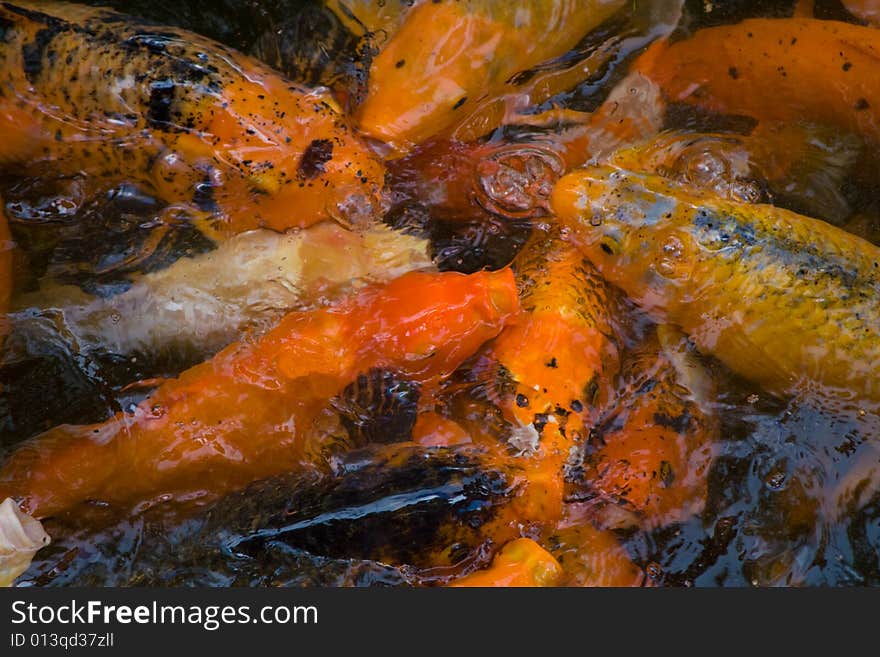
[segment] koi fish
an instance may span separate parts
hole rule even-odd
[[[675,329],[665,326],[657,329],[624,363],[622,374],[625,383],[617,405],[594,427],[589,440],[584,446],[584,457],[577,470],[576,479],[601,500],[613,502],[610,524],[618,523],[621,509],[633,512],[639,524],[648,529],[682,521],[702,510],[707,494],[707,479],[719,426],[710,406],[715,392],[708,374],[695,356],[688,352],[685,338]]]
[[[465,2],[424,2],[411,9],[371,64],[367,93],[355,116],[358,126],[366,135],[384,142],[398,154],[406,153],[415,145],[459,123],[479,108],[486,99],[493,100],[504,93],[514,74],[568,52],[583,37],[624,5],[621,0],[595,0],[573,3],[566,0],[535,0],[514,5],[469,0]]]
[[[383,366],[417,382],[431,382],[449,374],[487,340],[496,336],[519,307],[513,274],[508,270],[470,274],[411,272],[383,286],[371,286],[329,308],[289,313],[270,331],[255,341],[235,342],[208,361],[183,372],[178,378],[168,380],[130,414],[121,414],[101,424],[89,426],[63,425],[25,442],[9,455],[0,472],[0,490],[3,496],[15,496],[33,517],[45,517],[88,499],[102,499],[112,503],[126,504],[187,491],[207,491],[209,495],[239,488],[256,479],[296,468],[305,460],[308,426],[318,413],[357,373]]]
[[[632,171],[655,172],[676,181],[710,191],[734,201],[761,202],[769,194],[774,203],[840,225],[850,213],[849,205],[840,190],[847,175],[854,166],[861,149],[861,139],[830,127],[801,123],[785,124],[760,122],[749,135],[726,133],[693,133],[682,131],[668,131],[642,142],[616,151],[608,160],[613,166]]]
[[[486,569],[470,574],[451,583],[451,587],[537,587],[554,586],[560,577],[562,570],[555,558],[536,542],[528,538],[519,538],[505,545],[495,557],[491,565]]]
[[[510,391],[503,401],[509,414],[520,426],[545,425],[551,418],[563,428],[563,434],[571,432],[570,440],[575,441],[584,436],[588,418],[595,418],[612,396],[612,382],[619,368],[619,358],[611,309],[620,301],[582,254],[570,244],[559,239],[558,231],[537,229],[513,264],[519,282],[521,310],[520,316],[496,338],[490,347],[490,359],[494,359],[510,383]]]
[[[699,30],[691,37],[672,44],[641,63],[640,71],[660,85],[668,101],[686,103],[721,113],[748,115],[761,121],[803,121],[832,125],[874,140],[880,139],[880,121],[876,115],[880,106],[880,86],[874,73],[880,60],[880,35],[875,29],[841,22],[800,18],[750,19],[736,24]]]
[[[143,354],[148,360],[153,353],[173,354],[187,362],[199,362],[242,336],[245,331],[261,332],[267,330],[288,311],[326,304],[366,285],[391,280],[409,271],[431,268],[427,241],[394,231],[380,224],[360,232],[349,231],[329,221],[283,235],[269,230],[250,231],[231,237],[212,251],[191,258],[183,257],[165,269],[144,274],[126,291],[111,297],[77,301],[81,294],[66,294],[68,285],[27,295],[15,300],[20,310],[10,316],[15,331],[2,361],[7,363],[30,356],[32,334],[41,330],[35,324],[53,323],[78,354]]]
[[[603,167],[574,172],[561,179],[553,193],[553,207],[571,238],[609,282],[620,287],[658,322],[679,325],[702,353],[715,356],[735,372],[762,385],[771,394],[789,394],[805,386],[819,386],[827,393],[839,392],[870,403],[880,401],[880,319],[876,302],[880,284],[880,248],[829,224],[769,205],[736,203],[692,188],[684,188],[657,176]]]
[[[612,395],[612,381],[620,364],[611,317],[614,296],[582,254],[558,238],[558,231],[537,229],[514,262],[520,295],[521,312],[475,360],[471,372],[491,408],[498,413],[498,431],[488,430],[477,409],[469,408],[481,405],[480,395],[472,390],[452,404],[452,417],[460,421],[473,442],[508,450],[530,486],[530,508],[521,509],[523,516],[532,518],[545,529],[552,526],[562,514],[565,464],[572,451],[586,438],[589,425]],[[447,428],[442,432],[447,439],[456,435]],[[541,514],[534,511],[535,505],[542,508]],[[444,427],[436,421],[431,426]]]
[[[352,225],[371,219],[382,185],[383,167],[353,133],[327,89],[309,89],[290,82],[257,61],[187,31],[140,24],[134,19],[108,10],[54,2],[24,2],[0,3],[0,20],[5,38],[0,46],[0,134],[3,144],[0,165],[25,167],[25,173],[43,176],[84,172],[96,182],[125,180],[147,186],[174,207],[184,206],[203,218],[199,226],[213,238],[260,227],[278,230],[306,226],[328,218]]]

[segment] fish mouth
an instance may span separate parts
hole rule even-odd
[[[512,145],[500,148],[478,162],[475,169],[475,199],[479,205],[489,212],[508,218],[517,219],[540,217],[550,214],[550,199],[554,186],[564,172],[564,163],[559,155],[552,151],[529,145]]]
[[[487,273],[490,277],[489,294],[489,300],[493,309],[501,316],[507,316],[515,313],[519,311],[519,298],[516,290],[516,286],[513,273],[509,267],[495,272]]]
[[[601,213],[596,212],[592,201],[604,192],[604,185],[600,184],[598,180],[587,176],[582,172],[574,172],[561,177],[553,189],[549,201],[549,206],[551,213],[558,217],[564,225],[571,229],[575,229],[579,233],[583,232],[582,228],[589,226],[596,229],[604,224]]]

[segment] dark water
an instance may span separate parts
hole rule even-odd
[[[437,584],[464,569],[488,563],[491,556],[475,528],[504,504],[510,490],[504,473],[485,468],[467,451],[369,445],[390,433],[405,441],[415,419],[413,407],[420,392],[384,374],[367,394],[356,387],[335,403],[355,447],[367,450],[334,453],[315,472],[263,481],[208,508],[180,512],[157,506],[126,518],[96,503],[45,522],[53,540],[20,581],[25,586],[92,584],[123,585],[308,585],[349,586]],[[720,393],[715,408],[721,425],[704,511],[685,522],[650,530],[612,529],[628,554],[653,584],[669,586],[839,586],[880,584],[880,464],[880,417],[815,397],[776,400],[708,360]],[[170,232],[157,220],[165,205],[147,192],[122,185],[99,198],[82,198],[76,180],[41,180],[5,175],[0,184],[14,237],[23,255],[15,270],[16,295],[31,293],[48,280],[96,298],[125,292],[134,277],[212,249],[211,242],[185,223]],[[98,422],[142,399],[152,388],[129,385],[145,379],[174,375],[193,364],[178,354],[84,354],[76,352],[50,308],[37,308],[9,339],[34,343],[28,359],[7,359],[0,364],[0,450],[58,424]],[[149,20],[190,29],[263,59],[293,79],[345,91],[350,106],[359,99],[377,44],[352,33],[318,0],[174,0],[95,0]],[[435,206],[412,192],[402,171],[385,223],[429,239],[431,255],[438,269],[469,272],[508,266],[528,238],[533,224],[476,210],[462,214]],[[644,43],[635,36],[595,76],[529,110],[558,107],[592,112],[601,104]],[[743,0],[711,3],[686,0],[679,34],[748,17],[790,15],[795,2]],[[854,179],[842,191],[869,238],[880,208],[876,182]],[[671,107],[665,127],[737,131],[741,117],[718,117]],[[615,19],[584,38],[583,49],[616,38],[615,30],[632,29]],[[502,126],[484,137],[487,143],[529,140],[520,127]],[[856,22],[836,0],[817,1],[817,16]],[[456,569],[431,569],[431,553],[452,550]],[[388,449],[413,450],[406,459],[388,457]]]

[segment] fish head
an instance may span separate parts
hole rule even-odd
[[[281,231],[294,227],[308,226],[329,217],[348,229],[359,229],[372,225],[382,211],[382,192],[384,181],[384,165],[368,149],[350,135],[340,135],[327,138],[319,136],[297,149],[292,149],[281,158],[277,166],[249,167],[246,179],[252,211],[259,213],[262,226]]]
[[[196,191],[202,210],[213,210],[215,205],[235,222],[236,217],[252,218],[248,222],[278,231],[307,226],[329,218],[347,227],[361,226],[371,223],[380,211],[385,168],[378,156],[354,134],[343,112],[326,88],[308,89],[289,83],[282,78],[266,74],[238,87],[224,89],[222,93],[207,99],[201,112],[210,115],[205,134],[198,137],[203,142],[200,153],[194,146],[186,150],[190,160],[199,155],[208,162],[209,173]]]
[[[383,142],[398,155],[408,152],[412,147],[441,132],[463,118],[492,79],[503,29],[481,12],[475,12],[458,3],[423,3],[409,12],[405,21],[372,62],[366,97],[356,113],[356,119],[361,131],[370,137]]]
[[[398,373],[421,380],[440,375],[448,375],[479,349],[480,345],[498,335],[520,310],[515,278],[510,267],[495,271],[482,271],[467,275],[454,272],[437,273],[412,271],[392,281],[381,289],[383,309],[368,321],[358,320],[354,327],[355,331],[367,333],[363,339],[370,359],[395,368]],[[358,312],[349,313],[349,317],[361,317]]]
[[[611,167],[596,167],[567,174],[557,184],[552,195],[551,206],[568,239],[584,253],[606,280],[619,287],[659,321],[664,320],[666,311],[678,300],[699,259],[700,246],[688,229],[690,222],[684,215],[687,208],[676,199],[673,185],[656,176],[646,176]]]

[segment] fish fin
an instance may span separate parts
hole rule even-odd
[[[588,124],[593,113],[570,109],[554,108],[535,114],[517,112],[508,118],[507,124],[524,127],[545,128],[555,128],[559,126],[584,125]]]
[[[417,418],[420,390],[417,383],[406,380],[392,371],[375,368],[359,375],[331,404],[340,414],[340,419],[354,445],[361,447],[374,443],[392,443],[409,441]]]
[[[27,570],[36,552],[50,543],[50,538],[39,521],[20,510],[17,504],[10,498],[6,498],[0,505],[0,586],[6,587],[11,586],[16,578]]]
[[[683,332],[676,326],[666,324],[657,326],[657,334],[663,354],[674,367],[678,384],[687,390],[688,398],[699,406],[704,413],[710,412],[711,404],[716,395],[714,382],[708,372],[694,346]]]

